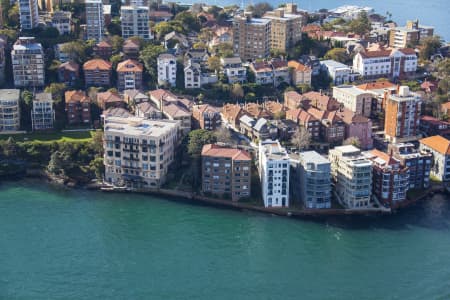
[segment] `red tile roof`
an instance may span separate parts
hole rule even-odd
[[[65,94],[65,101],[66,103],[77,102],[90,102],[90,98],[86,96],[85,92],[84,92],[80,90],[74,90],[70,91],[66,91]]]
[[[112,64],[108,61],[101,59],[93,59],[84,63],[83,68],[85,70],[101,70],[108,71],[112,69]]]
[[[129,59],[119,63],[117,67],[117,72],[143,72],[143,65],[135,60]]]
[[[247,161],[251,160],[251,158],[250,154],[246,151],[240,149],[232,148],[223,148],[213,144],[208,144],[203,146],[201,155],[203,156],[214,157],[223,157],[230,158],[234,160],[247,160]]]

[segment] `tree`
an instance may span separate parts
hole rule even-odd
[[[231,91],[231,96],[234,100],[238,100],[243,98],[244,96],[244,91],[242,87],[239,83],[235,83],[232,88]]]
[[[65,53],[67,53],[70,59],[79,63],[83,63],[85,61],[86,53],[86,45],[84,42],[80,41],[76,40],[78,41],[67,42],[69,43],[64,43],[61,48],[61,50]]]
[[[110,35],[116,35],[120,36],[122,33],[122,31],[120,17],[114,17],[107,27],[107,30]]]
[[[300,126],[293,135],[291,139],[291,143],[300,150],[307,149],[309,146],[311,142],[311,135],[308,130],[304,127]]]
[[[113,35],[109,40],[111,44],[113,52],[114,53],[118,53],[121,51],[123,44],[124,40],[121,36],[117,35]]]
[[[89,169],[94,173],[97,179],[98,180],[102,180],[105,170],[103,159],[104,158],[99,156],[90,161],[89,165]]]
[[[349,30],[355,33],[363,36],[369,33],[371,29],[371,25],[367,14],[364,10],[359,15],[359,17],[353,20],[349,23]]]
[[[208,68],[208,69],[217,73],[220,71],[221,65],[219,57],[215,56],[210,56],[212,57],[209,57],[207,62]]]
[[[13,6],[9,7],[9,9],[7,12],[7,22],[8,26],[13,28],[19,26],[20,22],[19,7],[19,5],[17,1]]]
[[[229,129],[224,126],[220,126],[214,133],[217,141],[218,142],[224,143],[230,145],[235,145],[236,143],[235,139],[234,141],[233,139]]]
[[[174,20],[180,22],[183,28],[185,28],[188,32],[191,31],[199,32],[201,28],[197,18],[190,12],[188,11],[184,11],[179,13],[175,16]]]
[[[66,86],[64,83],[51,83],[50,85],[46,87],[44,91],[47,93],[51,93],[52,95],[52,97],[55,102],[55,104],[58,104],[62,102],[63,98],[65,92],[67,87]]]
[[[222,43],[217,46],[216,51],[218,56],[226,58],[231,57],[233,57],[234,54],[233,49],[233,45],[230,43]]]
[[[420,49],[419,56],[420,58],[424,60],[428,60],[433,54],[435,54],[442,44],[439,36],[430,36],[432,37],[427,37],[422,40],[421,43],[422,44]]]
[[[216,142],[216,138],[213,132],[203,129],[197,129],[199,130],[194,130],[189,133],[188,138],[188,153],[193,157],[199,157],[201,153],[201,151],[204,145],[214,143]]]
[[[247,6],[246,10],[252,12],[252,16],[258,18],[262,17],[266,12],[274,10],[273,9],[273,8],[269,3],[265,2],[261,2],[254,5],[251,5]]]
[[[337,61],[343,63],[345,63],[349,58],[348,56],[345,48],[333,48],[326,53],[324,57],[325,59],[329,59]]]
[[[207,48],[206,44],[204,42],[200,41],[201,42],[198,42],[194,44],[193,44],[192,48],[193,46],[193,49],[199,50],[203,50]]]
[[[115,54],[110,57],[110,62],[112,63],[112,67],[114,71],[117,67],[118,63],[122,60],[122,56],[119,54]]]
[[[139,59],[144,63],[146,70],[151,78],[151,80],[155,81],[156,83],[157,77],[157,57],[161,54],[165,52],[165,48],[160,45],[148,44],[140,53]]]
[[[358,148],[362,147],[361,146],[361,143],[358,137],[351,137],[347,138],[347,139],[343,141],[343,145],[352,145]]]

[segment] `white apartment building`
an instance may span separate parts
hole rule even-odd
[[[426,152],[431,153],[433,157],[433,163],[430,171],[432,175],[442,181],[450,181],[450,140],[447,139],[439,135],[428,137],[420,140],[420,150]]]
[[[121,17],[122,37],[125,39],[135,36],[140,37],[145,40],[149,40],[153,39],[153,37],[149,25],[149,8],[145,6],[121,6]]]
[[[51,22],[51,26],[57,29],[58,30],[60,35],[69,34],[71,33],[72,25],[71,16],[71,12],[65,11],[56,11],[52,13]]]
[[[44,61],[44,54],[42,46],[40,43],[36,43],[34,37],[19,37],[19,38],[14,45],[11,52],[13,72],[14,82],[15,87],[39,87],[44,86],[45,82]]]
[[[336,100],[354,113],[368,117],[370,117],[371,113],[371,106],[373,94],[369,92],[352,85],[340,85],[342,86],[333,87],[333,96]]]
[[[315,151],[301,152],[294,160],[291,154],[291,166],[292,174],[290,175],[291,181],[291,195],[294,199],[297,198],[302,202],[305,208],[316,209],[331,208],[331,168],[330,161]]]
[[[290,163],[286,149],[281,146],[278,140],[274,141],[270,139],[265,141],[260,141],[259,146],[259,172],[262,188],[262,193],[265,207],[289,207],[289,185]]]
[[[55,118],[55,112],[53,108],[53,101],[51,93],[39,93],[34,96],[32,107],[31,115],[32,123],[32,130],[42,130],[53,129],[53,126]]]
[[[224,58],[224,57],[220,59],[220,60],[223,72],[227,77],[228,79],[228,83],[232,84],[237,82],[242,83],[246,81],[247,79],[247,73],[246,68],[242,65],[242,61],[240,57],[236,57]]]
[[[173,88],[176,84],[176,78],[177,66],[176,57],[171,54],[165,53],[160,55],[159,55],[157,59],[158,75],[158,85],[163,85],[167,83],[171,85]]]
[[[129,117],[125,118],[112,116],[105,118],[104,129],[104,149],[105,181],[115,186],[126,187],[133,189],[158,189],[165,183],[169,165],[173,162],[179,127],[179,121],[163,120],[149,120],[138,117]]]
[[[20,99],[20,90],[16,89],[0,89],[0,132],[11,131],[18,131],[20,127],[20,109],[19,105]]]
[[[39,22],[38,7],[38,1],[36,0],[19,0],[18,2],[19,6],[20,24],[21,30],[29,30],[34,28],[38,26]]]
[[[343,84],[346,82],[350,81],[350,75],[351,71],[350,67],[342,63],[332,60],[323,60],[325,61],[320,61],[321,67],[322,69],[328,73],[328,74],[332,79],[334,84],[337,85]]]
[[[382,77],[396,78],[401,77],[406,77],[414,75],[417,69],[417,56],[414,49],[406,48],[398,49],[374,51],[361,51],[356,54],[353,59],[353,70],[357,72],[366,79],[372,79]]]
[[[102,0],[85,0],[86,24],[86,39],[92,39],[98,42],[102,41],[105,31],[105,23],[103,9],[103,5]]]
[[[345,146],[339,146],[329,151],[329,157],[331,164],[331,169],[332,179],[334,183],[334,195],[341,205],[349,209],[358,209],[371,207],[372,175],[372,162],[364,157],[359,149],[352,145]]]

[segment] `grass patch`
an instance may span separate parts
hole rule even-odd
[[[59,142],[71,142],[75,141],[80,142],[87,142],[91,140],[92,136],[95,131],[78,131],[74,132],[37,132],[21,134],[16,134],[0,135],[0,140],[6,140],[11,136],[17,142],[29,142],[34,141],[46,143]]]

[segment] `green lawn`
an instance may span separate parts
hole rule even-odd
[[[71,141],[78,141],[82,142],[91,140],[94,131],[79,131],[75,132],[38,132],[34,133],[18,134],[0,135],[0,140],[7,140],[10,136],[14,138],[14,140],[18,142],[31,141],[49,142],[48,143],[54,142]]]

